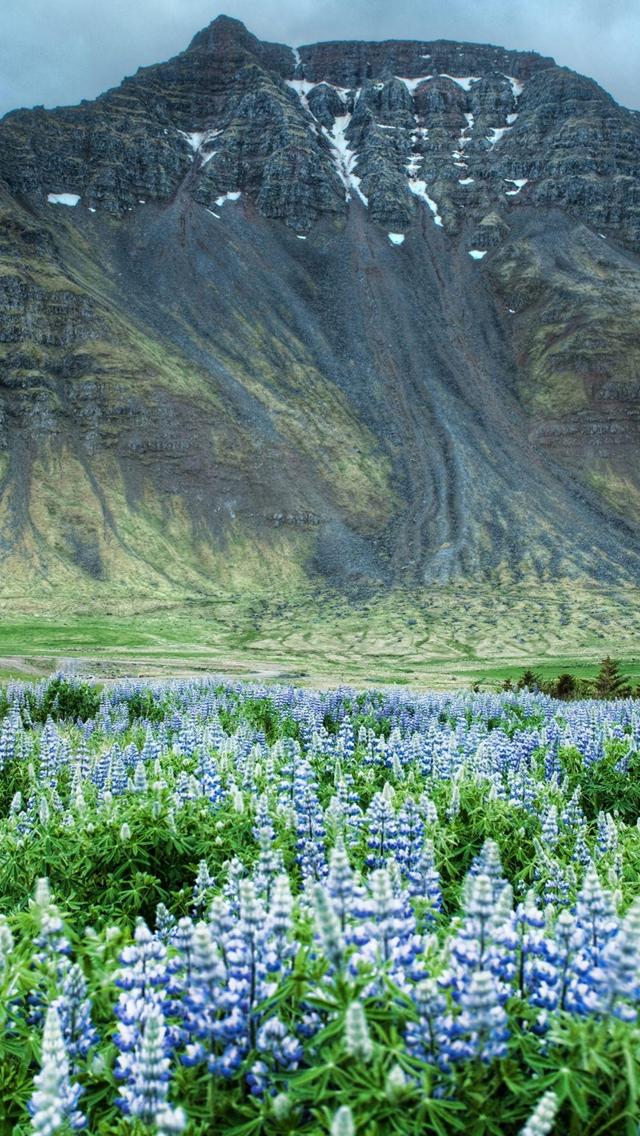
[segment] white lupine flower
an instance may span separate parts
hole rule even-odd
[[[347,1010],[345,1021],[345,1046],[348,1054],[356,1059],[365,1063],[371,1060],[373,1053],[373,1043],[371,1039],[364,1009],[361,1003],[356,1001],[351,1003]]]
[[[53,1136],[70,1122],[72,1128],[82,1127],[84,1119],[76,1106],[81,1091],[79,1086],[72,1085],[69,1076],[69,1064],[57,1010],[51,1005],[47,1011],[43,1033],[41,1063],[41,1070],[34,1078],[35,1090],[30,1101],[31,1123],[33,1130],[40,1136]]]
[[[334,909],[327,891],[322,885],[318,884],[314,888],[313,898],[316,930],[325,955],[333,966],[339,966],[342,960],[344,949],[344,942],[338,917]]]
[[[175,1108],[165,1105],[156,1115],[155,1119],[156,1131],[156,1136],[172,1136],[183,1131],[187,1123],[187,1117],[183,1109],[179,1107]]]
[[[4,968],[7,964],[8,958],[14,946],[14,938],[5,916],[0,914],[0,968]]]
[[[408,1083],[407,1078],[400,1066],[396,1064],[392,1067],[387,1076],[385,1082],[385,1094],[388,1100],[393,1103],[400,1099],[403,1095],[407,1088]]]
[[[348,1106],[341,1106],[335,1114],[331,1125],[330,1136],[355,1136],[355,1128],[352,1111]]]
[[[291,1115],[291,1100],[287,1093],[279,1093],[272,1099],[272,1108],[274,1115],[279,1122],[285,1120]]]
[[[541,1098],[529,1119],[521,1130],[520,1136],[548,1136],[552,1129],[558,1109],[558,1101],[556,1095],[553,1091],[548,1091]]]
[[[34,901],[35,905],[41,908],[47,908],[51,905],[52,897],[48,879],[43,877],[37,881],[34,893]]]

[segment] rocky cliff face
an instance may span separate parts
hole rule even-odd
[[[534,54],[451,42],[327,43],[298,48],[261,43],[236,21],[220,16],[172,61],[143,69],[92,103],[55,110],[14,111],[0,122],[0,548],[7,579],[119,586],[207,589],[235,564],[251,578],[301,580],[318,571],[332,580],[415,586],[462,576],[576,575],[634,580],[638,571],[640,510],[640,116],[620,107],[594,83]]]

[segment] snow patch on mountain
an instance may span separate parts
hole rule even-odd
[[[426,75],[426,76],[415,78],[407,78],[399,76],[394,77],[406,86],[409,92],[413,95],[419,85],[432,79],[433,75]]]
[[[319,82],[314,82],[304,79],[295,79],[291,80],[287,79],[284,84],[297,93],[304,108],[314,117],[308,103],[308,96],[311,91],[317,87],[323,85],[328,87],[334,91],[338,96],[343,105],[347,103],[347,99],[351,92],[350,88],[343,88],[325,81]],[[356,102],[360,94],[360,87],[355,92],[355,100]]]
[[[218,207],[222,207],[227,201],[237,201],[241,195],[241,191],[232,191],[224,194],[220,196],[215,199],[215,203]]]
[[[465,92],[469,92],[473,83],[476,83],[481,81],[480,77],[476,77],[472,76],[468,77],[458,77],[443,73],[438,77],[442,78],[446,78],[453,82],[463,89]]]
[[[286,79],[285,84],[301,96],[304,95],[304,96],[308,95],[310,91],[320,84],[308,80],[304,79]]]
[[[512,92],[515,99],[518,99],[524,90],[524,82],[519,80],[512,76],[505,75],[504,77],[507,78],[511,86]]]
[[[439,208],[435,201],[427,194],[427,183],[423,180],[414,178],[409,180],[409,188],[411,192],[425,202],[433,215],[434,222],[438,227],[443,227],[443,223],[442,218],[439,212]]]
[[[506,127],[490,128],[490,134],[485,137],[490,144],[492,150],[498,142],[503,138],[505,134],[511,130],[511,127],[507,126]]]
[[[368,207],[368,199],[360,189],[361,180],[354,172],[358,159],[356,154],[350,147],[345,134],[352,117],[350,112],[335,118],[331,131],[323,127],[323,132],[331,147],[333,154],[335,167],[346,191],[345,201],[351,200],[351,189],[355,192],[364,205]]]
[[[220,128],[206,131],[197,131],[187,132],[180,130],[178,132],[185,140],[193,151],[193,159],[194,161],[199,157],[203,166],[210,161],[217,151],[210,149],[211,143],[223,132]]]
[[[80,202],[81,196],[76,194],[68,193],[62,193],[58,194],[50,193],[47,196],[48,203],[53,204],[74,207]]]

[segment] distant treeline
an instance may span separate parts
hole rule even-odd
[[[597,675],[592,679],[579,677],[569,672],[562,673],[555,678],[545,679],[530,668],[525,670],[516,682],[508,678],[502,684],[501,690],[527,689],[545,693],[562,700],[570,700],[587,698],[608,699],[618,699],[632,697],[640,698],[640,686],[634,686],[629,678],[622,673],[619,662],[607,656],[602,661]]]

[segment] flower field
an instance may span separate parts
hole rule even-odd
[[[147,1134],[411,1134],[637,1136],[640,1123],[640,702],[561,702],[539,694],[424,694],[245,686],[216,679],[149,685],[122,683],[99,690],[60,677],[34,686],[11,684],[0,694],[0,1014],[0,1132]]]

